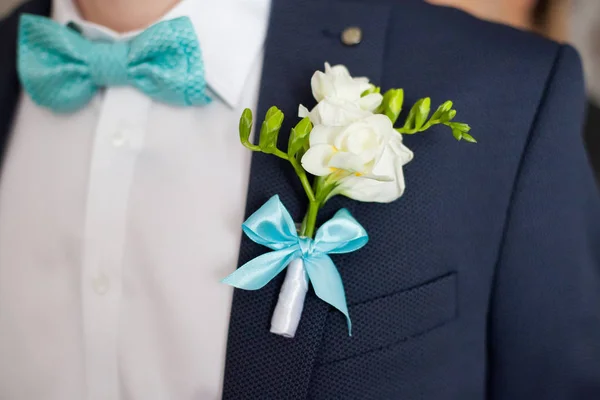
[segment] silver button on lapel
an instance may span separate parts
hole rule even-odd
[[[341,39],[342,43],[348,46],[354,46],[359,44],[362,40],[362,32],[361,28],[354,26],[348,27],[342,32]]]

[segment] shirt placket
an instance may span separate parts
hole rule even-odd
[[[143,145],[151,100],[130,88],[111,88],[106,91],[101,101],[100,111],[91,154],[84,232],[82,278],[82,305],[87,392],[89,400],[104,400],[119,399],[118,345],[123,263],[125,246],[129,197],[133,182],[136,162]]]

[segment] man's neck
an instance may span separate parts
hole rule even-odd
[[[76,3],[83,18],[90,22],[101,25],[121,33],[142,29],[158,20],[172,8],[182,0],[77,0]]]
[[[539,27],[539,32],[559,42],[565,42],[569,40],[570,27],[569,23],[571,14],[571,1],[555,1],[552,5],[544,22],[543,26]]]

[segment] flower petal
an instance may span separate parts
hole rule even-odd
[[[363,129],[357,130],[346,136],[345,143],[345,149],[350,152],[361,156],[365,163],[372,161],[381,153],[385,144],[382,136],[367,125]]]
[[[329,166],[329,162],[332,156],[336,151],[334,147],[327,144],[318,144],[320,145],[311,146],[302,158],[301,163],[305,170],[315,176],[325,176],[333,173]]]
[[[387,146],[381,158],[368,176],[360,176],[352,175],[340,180],[336,192],[358,201],[387,203],[395,200],[403,195],[405,188],[405,184],[403,171],[403,167],[407,157],[398,157],[391,148]],[[378,177],[388,177],[392,179],[381,179]],[[403,153],[404,156],[408,155],[408,153]],[[406,149],[411,154],[410,150]]]
[[[332,168],[336,168],[355,173],[361,173],[365,168],[364,162],[362,158],[358,155],[352,153],[342,152],[337,152],[332,155],[328,164]]]
[[[391,135],[393,133],[397,135],[397,133],[394,129],[390,119],[386,116],[382,114],[375,114],[364,121],[369,123],[375,130],[381,133],[384,137],[389,138]]]
[[[320,71],[316,71],[313,75],[311,79],[311,83],[312,93],[315,99],[319,102],[323,100],[327,96],[334,92],[334,86],[331,78],[324,73]]]
[[[326,73],[331,73],[332,69],[331,65],[327,62],[325,62],[324,67],[325,74]]]
[[[332,98],[327,98],[319,103],[311,113],[319,114],[315,119],[320,122],[313,122],[313,124],[321,123],[330,126],[345,126],[355,121],[371,116],[373,113],[360,109],[355,103]]]
[[[300,118],[304,118],[310,115],[310,111],[306,107],[301,104],[300,103],[298,111],[298,115]]]
[[[326,63],[325,66],[325,71],[327,74],[331,74],[337,76],[344,76],[351,77],[351,75],[348,69],[344,65],[340,64],[332,66],[329,65],[331,64]]]
[[[372,93],[360,98],[358,101],[359,106],[361,109],[373,112],[382,104],[383,96],[379,93]]]
[[[370,80],[366,77],[354,77],[353,79],[360,89],[360,94],[361,94],[367,90],[371,89],[372,85],[370,84]]]
[[[332,144],[335,138],[343,128],[339,127],[334,127],[322,125],[315,125],[312,130],[309,137],[310,147],[320,144]]]
[[[392,181],[380,181],[362,177],[358,177],[353,175],[343,179],[335,190],[338,193],[355,200],[365,202],[373,202],[386,203],[394,201],[402,195],[398,192],[396,182]]]
[[[357,177],[378,181],[381,182],[392,182],[396,179],[395,178],[394,176],[384,175],[379,175],[373,174],[372,172],[370,173],[365,173]]]
[[[396,158],[399,159],[403,166],[411,161],[414,157],[414,153],[407,147],[403,144],[402,139],[402,135],[398,134],[393,136],[389,143],[389,147],[391,151],[395,154]]]

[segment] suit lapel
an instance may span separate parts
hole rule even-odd
[[[315,70],[322,69],[325,61],[335,64],[346,64],[353,75],[370,77],[372,81],[379,83],[385,46],[385,33],[390,11],[388,5],[375,5],[371,2],[345,2],[330,0],[313,1],[307,0],[273,0],[270,25],[266,46],[257,120],[261,120],[270,105],[279,106],[286,115],[281,140],[282,149],[290,129],[297,121],[297,110],[300,103],[310,106],[316,102],[311,97],[310,78]],[[300,325],[295,339],[285,339],[269,333],[271,314],[276,303],[284,274],[280,275],[260,291],[235,290],[230,323],[224,386],[224,399],[258,398],[265,399],[303,399],[307,397],[311,374],[329,307],[309,291]],[[290,166],[276,157],[255,153],[252,160],[251,175],[246,210],[247,217],[274,194],[278,194],[296,221],[301,220],[306,209],[305,196]],[[244,237],[241,244],[239,266],[265,252],[264,248]],[[361,27],[364,37],[359,45],[350,47],[343,44],[340,39],[342,31],[349,26]],[[345,201],[334,201],[330,208],[336,208]]]
[[[50,13],[50,0],[35,0],[24,4],[7,18],[0,23],[0,58],[2,61],[0,64],[0,167],[4,157],[9,139],[11,127],[17,102],[20,88],[17,75],[16,66],[17,44],[17,37],[20,14],[27,13],[48,16]]]

